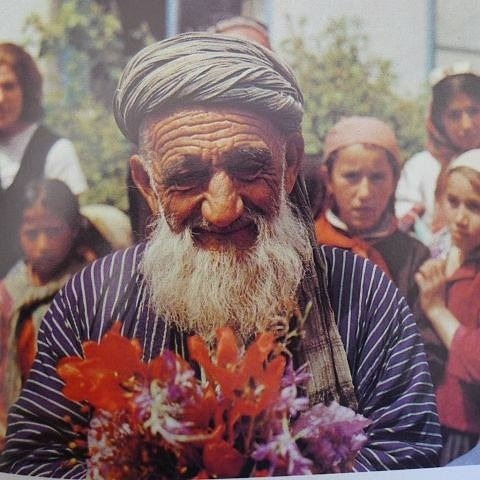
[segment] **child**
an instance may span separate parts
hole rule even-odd
[[[0,438],[4,435],[7,408],[15,399],[27,377],[35,357],[37,332],[41,321],[55,295],[73,274],[87,263],[116,249],[125,248],[131,244],[132,233],[128,217],[115,207],[107,205],[87,205],[80,210],[78,200],[66,184],[59,180],[44,179],[31,182],[24,193],[20,231],[20,245],[25,258],[14,266],[0,283],[0,340],[2,344],[0,350]]]
[[[445,175],[445,216],[453,244],[446,260],[429,260],[420,269],[416,276],[420,291],[420,302],[423,310],[444,351],[445,363],[440,364],[441,359],[435,342],[426,338],[426,346],[432,366],[432,377],[436,386],[437,405],[444,434],[444,445],[441,462],[445,464],[469,450],[478,442],[480,431],[480,356],[477,351],[480,340],[480,222],[480,148],[462,154],[448,166]],[[432,355],[437,350],[437,356]]]
[[[437,204],[437,198],[441,193],[436,190],[438,178],[441,172],[446,169],[451,161],[463,152],[480,147],[480,75],[466,62],[460,62],[448,67],[435,70],[431,73],[432,98],[427,125],[427,149],[416,154],[404,164],[396,191],[396,214],[401,219],[412,215],[421,217],[414,225],[414,229],[419,239],[429,246],[434,241],[438,243],[434,236],[444,225],[442,210]]]
[[[49,179],[32,181],[27,187],[23,199],[20,233],[20,243],[25,259],[18,262],[0,283],[0,338],[2,343],[0,353],[0,438],[4,435],[7,409],[17,396],[21,385],[28,374],[36,351],[36,334],[41,320],[53,297],[73,273],[79,270],[85,262],[76,252],[76,242],[81,222],[78,200],[66,184],[59,180]]]
[[[325,140],[323,172],[327,191],[326,208],[315,220],[317,242],[349,249],[365,257],[369,258],[389,275],[407,300],[410,306],[414,306],[417,296],[417,290],[414,280],[414,274],[418,268],[429,256],[429,250],[417,240],[399,230],[393,208],[394,193],[401,167],[400,153],[394,133],[388,125],[376,118],[356,116],[342,119],[329,131]]]

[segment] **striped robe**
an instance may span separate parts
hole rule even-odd
[[[359,471],[427,467],[436,466],[441,440],[430,376],[420,337],[405,300],[385,275],[372,263],[342,249],[321,247],[327,266],[328,289],[338,328],[346,350],[361,413],[373,421],[368,430],[369,440],[357,458],[355,469]],[[10,412],[6,448],[1,459],[0,470],[19,474],[55,477],[78,478],[86,477],[86,449],[72,449],[71,441],[82,434],[73,432],[66,417],[85,427],[89,420],[82,412],[79,404],[68,400],[60,393],[63,385],[56,372],[57,360],[67,355],[82,355],[82,342],[89,340],[98,341],[116,319],[123,320],[122,334],[139,339],[143,347],[145,361],[156,356],[166,347],[181,352],[184,344],[180,335],[174,334],[144,303],[144,288],[136,269],[145,245],[139,245],[96,261],[73,277],[56,297],[41,326],[38,338],[38,352],[31,374],[19,399]]]

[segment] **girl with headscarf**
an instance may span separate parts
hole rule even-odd
[[[412,307],[415,303],[417,291],[413,277],[418,268],[429,256],[429,250],[415,239],[399,230],[393,208],[394,194],[401,167],[401,157],[394,132],[388,125],[376,118],[355,116],[340,120],[328,133],[324,143],[323,171],[328,195],[325,208],[315,221],[316,236],[319,243],[346,248],[373,261],[392,279]]]
[[[427,124],[427,142],[425,150],[415,155],[405,163],[397,186],[395,207],[397,216],[401,219],[408,217],[414,218],[413,227],[417,237],[427,245],[432,245],[432,254],[436,256],[441,254],[445,247],[439,247],[439,243],[444,243],[443,237],[433,238],[434,234],[438,237],[440,231],[445,224],[439,199],[442,191],[441,181],[437,190],[437,182],[441,172],[445,170],[454,158],[466,151],[480,146],[480,76],[468,63],[462,62],[443,69],[434,70],[431,75],[432,97]],[[440,248],[441,252],[435,252]]]
[[[445,216],[452,239],[452,246],[446,260],[438,259],[429,260],[421,267],[416,279],[420,288],[420,304],[435,336],[424,337],[436,393],[437,402],[444,444],[440,463],[445,464],[469,450],[478,442],[480,433],[480,359],[478,352],[480,337],[480,302],[478,294],[480,286],[480,149],[475,149],[461,155],[448,166],[445,175]]]

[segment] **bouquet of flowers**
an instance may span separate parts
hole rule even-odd
[[[148,363],[142,362],[142,352],[138,341],[125,338],[120,333],[120,323],[116,324],[99,342],[84,343],[84,357],[64,357],[58,364],[59,375],[65,382],[64,395],[72,400],[86,403],[91,410],[91,421],[86,433],[89,453],[88,478],[119,479],[177,479],[307,474],[313,473],[350,471],[356,454],[367,438],[362,430],[370,423],[364,417],[334,402],[329,405],[317,404],[310,408],[308,399],[300,393],[310,377],[305,366],[294,370],[285,345],[271,333],[262,333],[246,348],[238,346],[237,339],[230,328],[222,328],[217,331],[216,349],[213,353],[198,335],[188,338],[189,358],[197,363],[197,369],[173,352],[166,351]]]

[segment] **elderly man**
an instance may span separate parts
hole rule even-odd
[[[72,429],[70,420],[85,427],[90,420],[78,404],[65,399],[56,370],[58,360],[67,355],[82,355],[82,341],[99,340],[117,318],[121,320],[123,335],[139,339],[147,361],[167,347],[185,355],[185,338],[193,331],[210,340],[217,326],[229,325],[246,340],[258,331],[269,329],[296,304],[303,310],[309,301],[314,304],[305,326],[306,334],[293,353],[297,366],[308,361],[313,377],[306,390],[312,403],[334,399],[356,409],[371,420],[368,443],[359,454],[355,466],[357,470],[390,469],[435,466],[441,441],[431,383],[420,338],[406,303],[389,280],[371,263],[340,249],[316,248],[303,180],[298,175],[304,148],[301,132],[302,95],[290,70],[272,52],[247,41],[211,34],[185,34],[146,47],[130,61],[121,77],[115,98],[115,118],[124,135],[139,145],[139,154],[131,157],[132,176],[159,220],[149,241],[98,261],[73,278],[55,299],[39,333],[39,352],[20,399],[12,409],[2,469],[17,473],[78,478],[85,474],[86,449],[71,447],[83,434]]]

